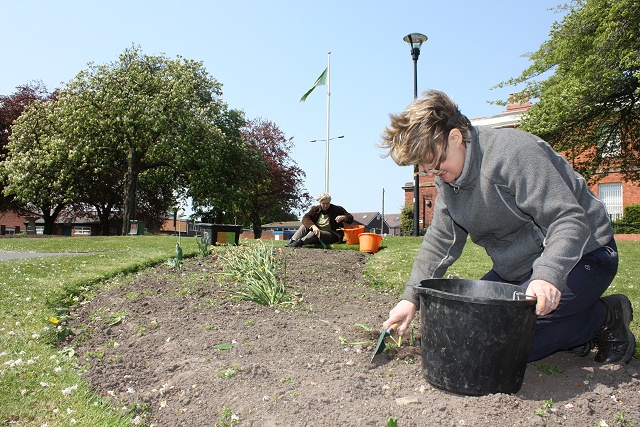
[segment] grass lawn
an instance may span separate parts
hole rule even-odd
[[[117,278],[174,257],[177,237],[161,236],[124,236],[120,237],[44,238],[0,238],[0,252],[53,252],[62,254],[57,256],[0,261],[0,403],[0,424],[27,426],[130,426],[132,421],[128,413],[134,408],[112,408],[99,396],[92,392],[78,372],[81,367],[71,348],[60,349],[53,345],[67,333],[64,323],[67,310],[96,291],[96,284],[107,278]],[[422,239],[407,237],[384,237],[379,253],[371,257],[365,272],[374,288],[400,296]],[[619,273],[608,293],[624,293],[631,299],[636,313],[640,313],[639,288],[636,283],[640,268],[640,242],[618,242],[621,261]],[[490,261],[482,249],[469,243],[460,259],[448,272],[464,278],[478,278],[490,268]],[[195,256],[200,254],[195,239],[182,237],[181,244],[185,256]],[[334,245],[332,249],[358,250],[357,245]],[[640,321],[635,319],[631,329],[640,337]],[[277,240],[273,245],[282,246],[287,242]]]

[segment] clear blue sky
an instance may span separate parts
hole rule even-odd
[[[495,84],[520,74],[530,63],[523,55],[536,50],[547,39],[552,24],[563,16],[548,9],[563,3],[557,0],[433,1],[393,2],[378,0],[329,0],[324,2],[263,0],[99,1],[73,0],[0,0],[0,36],[3,41],[3,58],[0,62],[0,94],[10,95],[17,86],[40,79],[52,90],[68,82],[90,62],[101,64],[115,61],[125,49],[138,44],[146,54],[163,54],[202,61],[207,71],[223,85],[223,98],[231,108],[244,110],[248,119],[259,117],[270,120],[296,142],[291,157],[306,173],[306,189],[315,197],[325,189],[325,142],[310,143],[310,139],[326,139],[327,99],[325,86],[317,88],[304,103],[298,101],[324,69],[331,51],[331,138],[344,134],[344,138],[331,141],[329,188],[333,201],[352,212],[381,211],[385,189],[384,213],[399,213],[404,202],[403,184],[412,181],[412,167],[399,167],[389,158],[382,159],[376,145],[391,112],[401,112],[413,98],[413,65],[408,44],[401,39],[412,31],[428,35],[418,62],[418,90],[439,89],[454,97],[468,118],[491,116],[504,110],[486,101],[507,98],[513,88],[490,90]]]

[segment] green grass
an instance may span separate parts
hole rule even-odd
[[[67,333],[63,325],[67,311],[83,297],[90,296],[100,281],[137,271],[159,263],[166,263],[168,258],[175,256],[176,237],[146,236],[125,236],[121,237],[47,238],[0,238],[0,251],[39,252],[60,252],[61,256],[0,261],[0,401],[0,425],[41,426],[129,426],[140,408],[114,408],[90,389],[78,372],[77,359],[72,349],[59,349],[52,344]],[[380,251],[371,257],[365,272],[375,288],[399,296],[407,280],[422,239],[407,237],[384,237]],[[619,242],[621,262],[620,270],[608,293],[624,293],[631,299],[635,312],[640,314],[638,276],[640,272],[640,242]],[[490,261],[482,249],[472,244],[468,244],[461,259],[447,272],[465,278],[478,278],[490,268]],[[194,238],[181,238],[185,258],[201,253]],[[359,250],[357,245],[332,245],[331,250]],[[640,322],[637,315],[631,326],[636,336],[640,336]],[[273,242],[278,248],[287,242]],[[80,254],[69,255],[64,252],[84,252]]]

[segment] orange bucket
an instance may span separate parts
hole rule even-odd
[[[364,232],[364,225],[352,227],[347,227],[343,228],[344,234],[346,241],[346,243],[351,245],[359,243],[359,236]]]
[[[382,236],[374,233],[362,233],[359,237],[360,247],[360,251],[363,252],[375,253],[378,252],[382,238]]]

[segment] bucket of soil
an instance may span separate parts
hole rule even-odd
[[[374,233],[363,233],[359,235],[360,252],[377,253],[380,247],[380,244],[382,240],[382,236]]]
[[[536,320],[535,307],[536,299],[525,295],[525,287],[490,281],[458,279],[428,279],[413,287],[420,298],[422,368],[425,379],[435,387],[458,394],[477,396],[496,393],[515,393],[519,391],[523,381]]]
[[[364,226],[360,225],[361,226],[346,226],[342,229],[344,233],[344,236],[346,240],[346,243],[352,245],[359,244],[359,237],[364,231]]]

